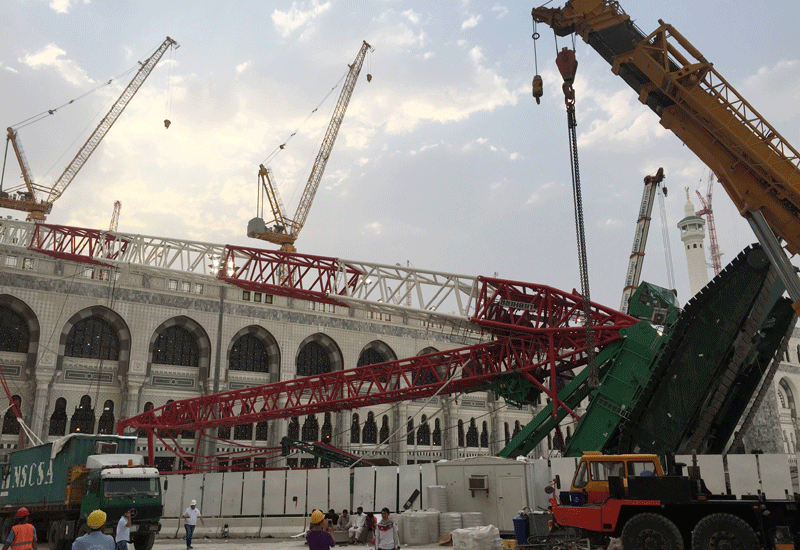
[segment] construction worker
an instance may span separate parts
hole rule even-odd
[[[115,550],[115,543],[114,538],[102,532],[107,520],[107,516],[105,512],[99,509],[90,513],[86,521],[87,525],[92,531],[76,539],[73,543],[72,550]]]
[[[15,522],[3,546],[2,550],[8,550],[10,546],[14,546],[14,550],[37,550],[37,536],[35,527],[30,522],[30,516],[27,508],[23,507],[16,512],[15,518]]]

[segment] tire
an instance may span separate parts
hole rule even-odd
[[[54,521],[49,525],[47,540],[48,541],[50,550],[66,550],[69,541],[68,541],[61,537],[61,523],[58,521]]]
[[[77,532],[76,539],[89,533],[92,531],[90,527],[86,523],[82,523]]]
[[[684,550],[683,536],[673,522],[660,514],[648,513],[640,513],[629,519],[623,527],[621,535],[622,545],[625,550]]]
[[[135,550],[152,550],[155,540],[155,533],[150,533],[145,536],[134,539],[133,542]]]
[[[9,534],[14,523],[14,519],[10,516],[4,519],[2,525],[0,529],[0,537],[2,537],[2,540],[5,541]]]
[[[718,513],[707,516],[698,522],[692,532],[692,549],[719,550],[733,548],[740,550],[759,550],[761,546],[758,538],[752,527],[740,517],[725,513]]]

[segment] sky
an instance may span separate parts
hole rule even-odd
[[[554,55],[572,42],[540,25],[535,53],[529,4],[517,2],[423,1],[205,1],[6,0],[0,3],[0,117],[5,128],[80,97],[42,120],[19,129],[19,138],[36,181],[52,185],[133,76],[115,77],[138,65],[170,35],[181,47],[166,54],[48,216],[49,223],[108,229],[115,200],[122,202],[118,231],[272,249],[276,246],[246,237],[247,222],[258,214],[258,168],[281,143],[287,146],[269,162],[289,217],[294,214],[340,90],[336,87],[365,39],[371,45],[309,215],[296,244],[298,252],[468,275],[483,275],[548,285],[567,291],[580,288],[565,110]],[[593,49],[577,41],[576,111],[591,298],[597,302],[618,309],[645,177],[663,166],[669,191],[666,203],[669,237],[679,301],[690,298],[686,260],[675,224],[683,217],[687,186],[698,210],[697,188],[705,195],[709,171],[658,119]],[[621,5],[646,34],[658,27],[659,18],[675,26],[790,143],[800,146],[800,52],[795,39],[800,7],[777,1],[705,0],[688,5],[680,0],[629,0]],[[723,265],[756,239],[719,184],[715,186],[713,203]],[[643,280],[667,287],[661,222],[656,203],[644,263]],[[10,150],[5,163],[4,189],[20,184],[20,169]],[[546,85],[540,106],[530,96],[537,65]],[[0,209],[0,215],[23,219],[25,214]]]

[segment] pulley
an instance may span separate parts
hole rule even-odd
[[[534,76],[532,84],[532,95],[536,100],[537,104],[540,104],[540,99],[543,95],[543,81],[541,76],[537,74]]]

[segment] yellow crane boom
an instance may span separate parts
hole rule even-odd
[[[682,140],[714,173],[743,216],[747,218],[774,263],[783,264],[781,277],[800,312],[800,287],[791,267],[778,246],[766,225],[785,241],[785,246],[790,254],[800,253],[800,154],[723,78],[697,49],[673,27],[659,20],[659,27],[647,36],[635,26],[616,0],[571,0],[562,8],[533,8],[532,15],[534,22],[548,24],[560,37],[576,33],[611,64],[613,72],[622,78],[637,92],[639,99],[659,116],[661,124]]]
[[[78,152],[53,185],[49,187],[36,184],[33,180],[30,169],[20,143],[17,130],[11,128],[7,128],[7,138],[11,143],[21,169],[23,178],[27,192],[23,192],[14,198],[4,191],[0,197],[0,207],[28,212],[28,220],[44,221],[51,210],[53,202],[61,196],[116,121],[167,50],[171,47],[180,47],[168,36],[157,49],[141,66],[124,91],[98,125]]]
[[[270,170],[261,165],[259,171],[259,180],[269,202],[274,218],[268,227],[262,218],[253,218],[248,224],[248,236],[281,245],[281,250],[295,252],[294,243],[306,221],[312,203],[318,188],[359,75],[366,55],[373,48],[364,40],[353,63],[351,64],[336,105],[295,214],[290,220],[286,215]]]

